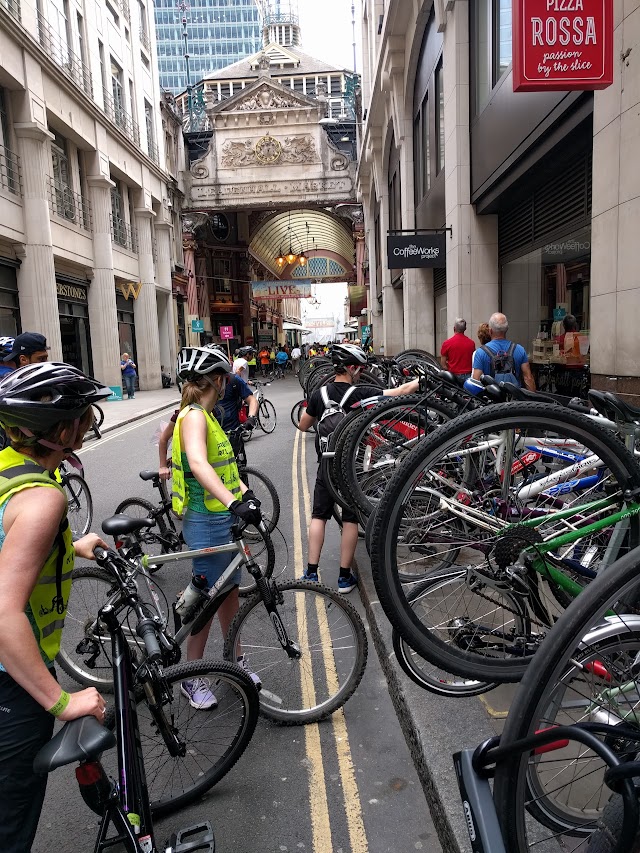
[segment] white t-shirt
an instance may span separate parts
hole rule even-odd
[[[291,356],[292,360],[296,360],[300,358],[301,356],[301,351],[299,347],[295,347],[291,352]]]

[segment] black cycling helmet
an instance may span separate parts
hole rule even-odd
[[[334,365],[343,367],[348,366],[365,366],[367,363],[367,356],[362,348],[354,344],[337,344],[332,347],[330,355]]]
[[[243,346],[237,350],[236,354],[238,358],[245,358],[252,354],[256,351],[254,347],[250,346]]]
[[[203,347],[183,347],[178,355],[176,372],[181,381],[191,381],[208,374],[216,372],[232,373],[232,366],[224,350],[214,344]]]
[[[107,398],[112,393],[111,389],[71,365],[63,363],[47,362],[24,366],[7,374],[0,383],[0,424],[20,429],[27,435],[42,434],[61,421],[75,421],[82,417],[91,405]]]

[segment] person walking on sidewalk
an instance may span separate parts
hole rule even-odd
[[[360,346],[350,343],[334,345],[331,353],[335,374],[335,380],[325,386],[329,405],[340,403],[349,391],[348,406],[374,396],[399,396],[417,392],[420,380],[413,380],[396,388],[382,391],[374,386],[366,385],[354,387],[367,363],[367,356]],[[325,536],[326,523],[332,517],[334,502],[326,486],[319,463],[314,491],[312,515],[308,537],[309,544],[307,568],[301,580],[318,581],[319,563]],[[349,508],[343,508],[338,591],[344,594],[351,592],[358,585],[352,569],[358,539],[358,518]],[[312,393],[307,409],[300,418],[298,429],[305,433],[321,420],[326,407],[322,392],[324,388]],[[319,462],[321,458],[318,440],[316,446]]]
[[[471,375],[472,360],[475,349],[475,343],[465,334],[467,326],[466,320],[457,317],[454,324],[454,335],[442,343],[440,359],[443,369],[451,371],[461,386]]]
[[[291,352],[291,358],[295,375],[298,377],[300,369],[300,363],[302,355],[302,352],[299,346],[295,345]]]
[[[124,352],[121,357],[121,370],[128,397],[128,399],[134,399],[135,393],[136,365],[129,357],[128,353]]]

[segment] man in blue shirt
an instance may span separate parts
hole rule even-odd
[[[246,359],[241,358],[234,361],[232,373],[227,382],[224,396],[218,403],[221,424],[226,433],[240,427],[239,412],[243,402],[248,402],[249,416],[247,420],[242,426],[250,430],[256,425],[256,416],[258,412],[258,401],[242,376],[247,374],[248,364]]]
[[[505,315],[501,313],[494,313],[489,320],[489,326],[491,334],[491,340],[484,346],[494,354],[509,352],[512,343],[506,339],[508,328],[508,321]],[[514,374],[518,386],[524,384],[528,390],[535,391],[535,381],[528,360],[527,352],[520,344],[516,344],[512,354],[514,365]],[[473,358],[473,365],[472,378],[478,381],[483,374],[493,376],[491,356],[481,348],[475,351]]]

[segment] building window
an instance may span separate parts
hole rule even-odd
[[[476,114],[480,113],[488,103],[492,91],[502,77],[510,69],[512,58],[512,7],[511,0],[479,0],[474,6],[475,12],[474,26],[475,30],[476,74],[475,107]]]
[[[435,77],[436,105],[436,174],[438,174],[444,169],[445,161],[445,134],[444,111],[444,85],[443,62],[441,58],[436,69]]]
[[[153,109],[150,103],[145,100],[144,105],[145,121],[147,138],[148,154],[151,160],[158,164],[159,160],[158,154],[158,150],[155,138],[154,122]]]
[[[211,262],[212,264],[212,271],[214,290],[216,296],[228,297],[232,291],[230,278],[231,276],[231,261],[228,259],[213,258]]]
[[[416,207],[431,188],[431,148],[429,102],[428,93],[426,93],[414,120],[414,167],[415,201]]]

